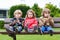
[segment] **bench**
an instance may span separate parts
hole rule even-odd
[[[54,20],[54,27],[52,28],[60,28],[60,18],[53,18]],[[25,34],[41,34],[37,32],[33,33],[22,32],[20,33],[12,33],[15,34],[13,38],[13,40],[16,40],[16,34],[22,34],[20,35]],[[9,23],[12,21],[9,21],[13,18],[5,18],[4,23],[5,21],[4,27],[9,27]],[[0,34],[8,34],[8,32],[0,32]],[[60,34],[60,32],[55,32],[55,31],[52,33],[56,34]],[[43,34],[47,34],[49,33],[45,33]],[[39,19],[38,17],[37,20]],[[10,32],[9,29],[8,31]],[[7,30],[7,29],[6,28],[6,30]]]
[[[54,20],[54,27],[52,28],[60,28],[60,18],[53,18]],[[5,18],[4,23],[5,21],[4,27],[8,27],[10,22],[12,21],[9,21],[13,18]],[[37,20],[39,19],[38,17]]]

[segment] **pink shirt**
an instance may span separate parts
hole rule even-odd
[[[29,28],[33,28],[33,25],[36,26],[38,25],[38,23],[36,19],[37,18],[26,18],[24,24],[24,26],[27,26]]]

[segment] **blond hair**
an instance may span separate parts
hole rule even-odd
[[[43,9],[43,10],[41,14],[43,17],[44,13],[45,12],[51,13],[49,12],[51,11],[47,8]]]
[[[14,15],[19,14],[23,15],[22,14],[22,11],[18,9],[19,10],[15,10]]]
[[[26,18],[28,17],[28,12],[31,12],[32,13],[34,18],[36,17],[36,16],[35,12],[31,9],[30,8],[27,12],[25,19]]]

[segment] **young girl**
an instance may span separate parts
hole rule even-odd
[[[54,22],[52,17],[50,15],[50,10],[46,8],[42,11],[42,15],[39,20],[39,30],[38,28],[39,32],[44,33],[46,31],[48,31],[52,37],[53,32],[52,27],[53,25],[54,27]],[[41,30],[41,31],[40,32],[40,30]]]
[[[21,10],[16,10],[14,13],[14,17],[11,21],[9,30],[15,32],[13,31],[17,31],[19,34],[22,30],[22,28],[23,24],[22,26],[23,19],[22,18],[22,14]]]
[[[35,12],[31,9],[30,8],[27,12],[24,24],[25,31],[28,32],[35,32],[37,28],[38,22],[37,23]]]

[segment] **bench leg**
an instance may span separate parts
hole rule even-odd
[[[16,40],[16,33],[9,31],[11,30],[6,29],[6,31],[7,31],[9,36],[13,38],[13,40]]]
[[[16,40],[16,35],[14,35],[13,38],[13,40]]]

